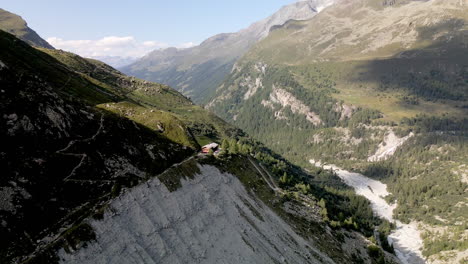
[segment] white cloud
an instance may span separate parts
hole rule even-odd
[[[165,45],[164,43],[156,41],[146,41],[142,43],[144,46],[149,47],[156,47]]]
[[[114,36],[108,36],[98,40],[65,40],[57,37],[53,37],[46,39],[50,44],[56,48],[61,49],[75,53],[85,57],[89,57],[93,58],[100,57],[113,56],[127,58],[139,58],[156,49],[167,48],[169,44],[157,41],[145,41],[141,42],[137,40],[132,36],[126,36],[122,37]],[[181,44],[175,47],[182,48],[188,48],[194,46],[195,44],[191,42]]]
[[[132,45],[137,42],[136,41],[133,37],[130,36],[124,37],[108,36],[110,37],[105,37],[95,42],[97,46],[108,47],[120,47],[125,46]]]
[[[196,46],[196,44],[192,42],[186,42],[188,43],[183,43],[177,46],[177,48],[183,49],[188,48],[195,46]]]

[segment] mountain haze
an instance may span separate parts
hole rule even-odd
[[[96,59],[106,63],[107,64],[115,68],[120,68],[129,65],[137,60],[136,58],[130,57],[110,56],[96,56],[98,57],[93,57]]]
[[[145,56],[136,62],[121,69],[127,74],[148,80],[168,84],[190,97],[197,103],[205,103],[232,68],[236,60],[240,58],[248,49],[258,41],[266,37],[273,26],[281,25],[290,20],[302,20],[311,18],[324,8],[334,2],[330,0],[311,0],[297,2],[283,7],[277,12],[269,17],[253,24],[247,28],[235,33],[218,34],[206,40],[199,45],[191,48],[185,49],[170,48],[162,50],[157,50]]]

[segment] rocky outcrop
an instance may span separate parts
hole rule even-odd
[[[245,80],[245,81],[240,83],[240,86],[243,87],[247,87],[248,90],[247,91],[244,95],[243,99],[246,100],[255,95],[258,90],[258,89],[263,87],[262,79],[261,77],[257,77],[254,82],[249,75]]]
[[[284,24],[290,20],[306,20],[312,18],[316,14],[325,8],[332,4],[333,4],[334,0],[308,0],[304,1],[297,1],[297,2],[283,7],[271,16],[265,19],[260,21],[253,24],[248,28],[239,32],[239,33],[244,34],[248,34],[257,38],[262,39],[268,36],[270,29],[274,26],[280,26]]]
[[[291,65],[304,64],[314,62],[364,59],[375,58],[387,58],[411,49],[427,52],[427,55],[439,57],[447,55],[455,49],[464,49],[466,45],[466,23],[464,14],[468,6],[468,2],[459,0],[405,1],[387,1],[361,0],[353,1],[341,0],[326,9],[318,16],[303,22],[291,22],[280,30],[271,33],[267,39],[245,55],[255,60],[263,60],[271,64],[282,62]],[[421,56],[416,53],[404,53],[399,56]],[[446,50],[447,45],[451,46]]]
[[[337,102],[334,109],[337,113],[341,113],[340,120],[340,121],[351,118],[353,114],[357,109],[357,107],[350,105],[345,104],[341,104]]]
[[[270,102],[274,104],[279,104],[283,109],[290,106],[291,111],[296,114],[300,114],[305,116],[307,120],[316,126],[320,125],[322,122],[319,115],[312,111],[311,111],[310,107],[306,105],[287,91],[283,89],[273,86],[273,90],[268,101],[261,102],[264,106],[268,106]],[[281,113],[277,115],[282,116]],[[277,118],[280,119],[282,118]]]
[[[381,160],[385,160],[392,156],[397,150],[400,146],[401,146],[409,139],[415,135],[412,133],[405,137],[399,138],[401,137],[396,136],[393,130],[389,130],[385,136],[384,141],[380,144],[379,145],[377,150],[373,155],[368,158],[368,161],[373,162],[379,161]]]
[[[1,60],[0,62],[0,70],[4,68],[8,68],[7,67]]]

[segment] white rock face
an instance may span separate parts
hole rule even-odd
[[[283,7],[273,15],[265,19],[260,21],[253,24],[248,28],[240,32],[243,33],[248,32],[252,35],[262,39],[268,36],[270,29],[274,26],[286,24],[285,23],[290,20],[306,20],[311,18],[321,11],[335,2],[334,0],[308,0],[304,1],[300,1]]]
[[[107,211],[102,221],[94,220],[90,222],[96,233],[96,241],[70,255],[63,250],[58,253],[62,263],[196,263],[331,263],[334,262],[317,250],[308,242],[294,232],[291,227],[259,200],[249,195],[243,185],[235,176],[220,172],[217,168],[210,166],[200,166],[201,173],[190,180],[182,180],[182,187],[171,192],[157,179],[132,189],[112,202],[111,209]]]
[[[256,78],[254,82],[249,76],[248,76],[241,85],[248,88],[247,92],[244,95],[244,100],[248,100],[251,97],[256,94],[259,88],[263,88],[262,78],[260,77]]]
[[[370,201],[373,210],[375,214],[392,222],[394,221],[393,216],[393,210],[396,208],[397,204],[390,205],[385,201],[384,197],[390,194],[387,190],[387,186],[379,181],[371,179],[359,173],[354,173],[341,169],[334,165],[324,165],[314,160],[310,160],[310,163],[315,166],[334,171],[347,185],[354,188],[356,193],[365,197]],[[417,225],[413,223],[409,224],[405,224],[399,221],[396,221],[396,230],[390,234],[389,241],[394,247],[398,259],[404,264],[422,264],[426,263],[422,255],[421,251],[423,244]]]
[[[351,105],[341,104],[337,102],[334,109],[337,113],[341,113],[340,121],[344,120],[347,118],[351,118],[354,112],[357,108],[357,107]]]
[[[290,107],[292,112],[298,114],[305,115],[308,121],[315,125],[320,125],[322,122],[319,115],[312,111],[311,111],[310,107],[306,105],[301,101],[295,97],[290,93],[284,89],[278,88],[273,85],[273,90],[270,96],[270,101],[273,103],[280,104],[283,108]],[[269,105],[267,101],[263,102],[262,101],[262,105],[267,106]],[[282,116],[282,112],[278,112],[274,114],[276,115]]]
[[[412,133],[405,137],[401,138],[395,135],[394,131],[390,130],[388,134],[385,137],[384,142],[380,144],[378,149],[375,154],[369,157],[367,161],[373,162],[387,159],[393,155],[399,147],[403,145],[408,139],[414,136],[414,134]]]

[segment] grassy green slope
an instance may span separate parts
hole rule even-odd
[[[43,39],[34,31],[28,27],[26,22],[19,16],[0,8],[0,30],[3,30],[12,34],[34,46],[46,48],[53,49],[53,47]]]
[[[50,255],[41,260],[41,254],[56,243],[76,246],[80,239],[92,239],[88,229],[80,224],[82,220],[98,211],[124,187],[131,187],[148,178],[160,173],[175,163],[180,162],[194,153],[194,149],[188,148],[161,133],[105,110],[95,107],[96,103],[112,102],[123,98],[121,87],[105,87],[84,73],[77,72],[53,57],[32,47],[8,33],[0,31],[0,84],[0,110],[3,114],[3,121],[0,125],[1,156],[0,161],[3,171],[0,180],[0,195],[2,199],[0,214],[1,223],[0,263],[19,263],[28,256],[40,263],[50,263]]]
[[[129,118],[154,130],[161,131],[170,138],[187,146],[198,148],[197,138],[207,136],[213,140],[219,140],[224,137],[232,136],[239,131],[212,114],[200,107],[195,105],[187,98],[168,86],[150,82],[127,76],[99,61],[82,58],[74,54],[63,51],[40,49],[64,64],[71,70],[76,72],[83,77],[84,81],[88,82],[93,91],[97,90],[108,96],[107,100],[96,100],[94,94],[89,100],[86,91],[82,90],[74,92],[81,97],[102,108]]]

